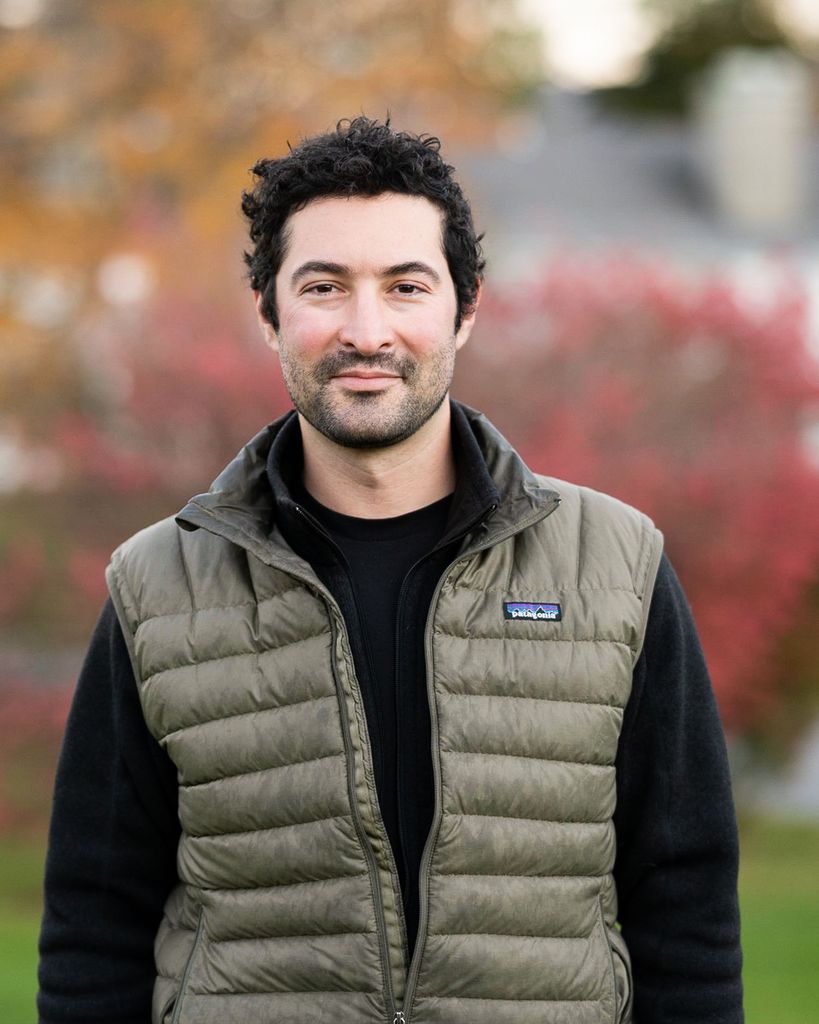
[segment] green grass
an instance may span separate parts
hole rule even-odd
[[[819,1017],[819,828],[815,825],[782,824],[758,819],[743,823],[740,892],[745,963],[746,1014],[748,1024],[804,1024]]]
[[[745,958],[746,1024],[804,1024],[817,1018],[819,1003],[819,825],[806,825],[751,819],[742,822],[742,861],[740,887]],[[0,1023],[5,1024],[35,1024],[36,944],[39,925],[42,854],[40,847],[5,840],[0,845]]]
[[[35,1004],[36,982],[35,977],[37,940],[39,921],[32,915],[4,915],[0,924],[0,1019],[9,1024],[33,1024],[36,1020]]]
[[[36,1024],[35,1001],[36,985],[37,942],[41,904],[41,883],[43,867],[42,845],[5,840],[0,845],[0,1020],[7,1024]]]

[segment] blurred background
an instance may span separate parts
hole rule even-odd
[[[52,779],[67,709],[89,634],[106,594],[103,573],[111,548],[147,522],[175,511],[209,481],[246,440],[289,406],[274,359],[259,338],[241,257],[246,241],[238,200],[255,160],[359,111],[441,137],[485,231],[489,281],[476,335],[461,357],[455,394],[489,414],[536,469],[613,492],[655,517],[695,610],[729,740],[743,840],[742,891],[748,1024],[805,1024],[819,1005],[819,239],[819,5],[810,0],[299,0],[0,0],[0,1020],[32,1024],[42,863]]]

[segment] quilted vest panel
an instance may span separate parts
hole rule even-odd
[[[340,1021],[346,1024],[384,1020],[384,980],[368,863],[352,817],[341,709],[333,669],[335,635],[323,600],[301,583],[249,556],[240,548],[203,531],[184,533],[170,519],[144,531],[113,557],[108,583],[132,636],[133,657],[147,726],[177,764],[182,832],[177,861],[181,885],[172,895],[155,946],[158,976],[154,997],[154,1022]]]
[[[203,528],[188,534],[168,519],[131,539],[113,555],[108,581],[131,651],[147,725],[178,766],[181,837],[178,858],[180,885],[171,895],[157,939],[154,1022],[309,1024],[387,1022],[404,999],[408,1024],[598,1024],[629,1020],[628,955],[614,927],[614,759],[634,662],[639,653],[661,540],[646,518],[612,500],[559,483],[563,501],[558,513],[461,558],[442,581],[426,631],[437,791],[436,820],[427,849],[417,953],[408,978],[398,896],[378,814],[362,708],[339,615],[305,565],[301,579]],[[505,601],[560,602],[561,621],[507,620],[502,609]]]
[[[500,1024],[596,1024],[629,1020],[631,987],[627,951],[614,926],[617,911],[612,872],[614,857],[615,756],[634,665],[643,641],[648,601],[661,550],[661,539],[647,519],[601,495],[556,482],[563,499],[559,513],[478,555],[441,589],[430,647],[435,670],[434,703],[440,774],[441,820],[431,851],[424,955],[413,1000],[413,1022]],[[561,620],[504,619],[504,602],[546,602],[560,605]]]

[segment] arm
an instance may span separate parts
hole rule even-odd
[[[177,881],[175,858],[179,833],[175,766],[148,732],[142,714],[128,653],[111,600],[105,605],[92,638],[73,701],[58,767],[46,865],[45,908],[41,930],[38,1008],[41,1024],[116,1021],[120,1024],[148,1024],[154,976],[153,941],[169,891]]]
[[[615,870],[623,934],[631,953],[635,984],[635,1024],[741,1024],[743,1019],[737,888],[738,842],[724,738],[707,671],[691,613],[674,571],[664,556],[655,585],[644,647],[635,669],[632,696],[626,710],[617,761],[617,859]]]

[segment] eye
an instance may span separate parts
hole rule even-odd
[[[303,289],[303,293],[307,294],[328,295],[337,290],[337,286],[329,282],[318,282],[318,283],[310,285]]]
[[[425,290],[418,285],[407,282],[401,282],[394,287],[394,290],[400,294],[409,296],[421,293]]]

